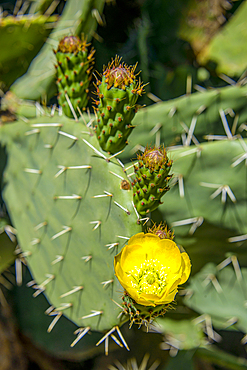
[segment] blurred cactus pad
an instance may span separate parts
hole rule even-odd
[[[30,63],[41,48],[55,24],[57,17],[55,16],[50,17],[42,15],[25,15],[21,17],[17,17],[9,16],[0,20],[0,46],[1,50],[0,63],[0,70],[1,80],[5,85],[8,89],[12,83],[19,77],[26,72]]]

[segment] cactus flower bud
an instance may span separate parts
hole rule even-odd
[[[173,240],[174,238],[174,232],[172,230],[168,229],[167,225],[160,223],[157,227],[155,223],[152,228],[148,228],[148,232],[152,234],[156,235],[161,239],[168,239]]]
[[[69,117],[77,117],[81,111],[85,110],[88,102],[88,88],[92,75],[92,71],[94,60],[93,56],[95,51],[93,48],[89,51],[89,44],[87,44],[86,39],[75,36],[66,36],[59,42],[58,49],[54,52],[58,63],[55,65],[57,72],[58,100],[59,104],[62,108],[64,114]]]
[[[59,52],[66,53],[78,53],[83,47],[83,43],[78,36],[67,36],[63,38],[59,43],[57,51]]]
[[[159,206],[161,197],[169,190],[168,183],[172,176],[169,173],[172,165],[172,161],[167,156],[166,150],[163,147],[146,148],[143,154],[138,155],[138,164],[134,168],[136,176],[132,184],[133,188],[134,202],[136,208],[140,215],[144,215],[154,210]]]
[[[102,80],[97,80],[95,93],[98,99],[95,102],[95,112],[97,116],[97,124],[95,127],[96,132],[99,143],[102,149],[112,154],[114,154],[122,150],[127,144],[127,140],[134,127],[131,123],[134,116],[138,109],[136,103],[138,98],[144,91],[144,86],[135,74],[136,65],[134,66],[128,66],[124,63],[121,63],[121,58],[116,57],[105,68],[102,76]]]

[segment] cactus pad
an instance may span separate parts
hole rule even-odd
[[[247,268],[240,268],[235,256],[232,256],[229,262],[232,260],[232,266],[226,266],[228,261],[226,260],[217,266],[211,263],[207,264],[198,274],[191,278],[188,288],[189,293],[187,297],[184,301],[187,306],[198,312],[212,317],[213,323],[217,328],[222,329],[230,328],[234,324],[234,328],[245,333],[247,330],[246,305],[246,300]]]
[[[133,120],[133,124],[136,128],[133,132],[129,141],[129,145],[121,156],[126,160],[132,158],[134,153],[139,150],[141,145],[145,148],[148,140],[149,145],[158,145],[163,142],[165,146],[177,145],[181,144],[187,146],[193,144],[197,145],[202,142],[219,138],[234,136],[236,134],[246,137],[245,125],[247,116],[247,85],[243,85],[239,84],[216,89],[209,89],[204,91],[182,96],[175,99],[157,103],[139,110]]]
[[[1,19],[0,24],[0,47],[1,51],[0,60],[0,80],[8,87],[20,76],[25,73],[31,61],[36,55],[44,43],[57,19],[55,16],[49,17],[37,15],[23,15],[20,17],[15,17],[9,16]]]
[[[245,219],[246,219],[246,185],[243,179],[246,179],[246,167],[244,164],[246,160],[247,141],[237,136],[228,140],[223,140],[200,144],[200,146],[177,148],[171,152],[173,163],[174,176],[171,182],[171,189],[165,203],[158,208],[160,210],[169,224],[176,227],[175,231],[176,235],[179,228],[186,224],[181,221],[192,219],[191,224],[187,223],[187,228],[191,228],[193,223],[196,223],[194,231],[204,220],[211,224],[227,229],[232,230],[232,236],[237,235],[246,234],[247,230]]]
[[[28,123],[18,122],[1,127],[1,138],[7,147],[8,161],[4,179],[6,183],[4,191],[4,199],[8,208],[12,222],[18,231],[18,240],[35,281],[31,284],[35,290],[34,296],[44,292],[54,309],[49,312],[57,320],[63,313],[77,325],[99,331],[109,329],[118,324],[119,311],[113,300],[120,302],[121,287],[114,275],[113,264],[114,255],[122,248],[128,238],[142,229],[137,223],[137,218],[132,202],[132,191],[121,188],[121,181],[129,181],[117,159],[106,157],[100,150],[93,132],[83,124],[64,117],[42,117]]]

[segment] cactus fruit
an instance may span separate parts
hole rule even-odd
[[[96,89],[96,94],[99,100],[95,100],[97,119],[97,124],[95,127],[100,146],[105,151],[114,154],[122,150],[127,144],[127,140],[134,127],[131,122],[138,109],[136,103],[138,98],[144,91],[144,86],[141,81],[136,79],[135,70],[137,65],[133,66],[128,66],[124,63],[121,63],[121,58],[117,57],[110,62],[103,72],[102,81],[97,78]]]
[[[135,207],[140,215],[145,215],[150,212],[155,210],[161,203],[160,199],[169,189],[168,183],[172,176],[169,173],[172,165],[172,161],[168,159],[167,154],[165,149],[161,147],[146,148],[143,154],[138,154],[138,163],[134,167],[136,177],[132,183],[133,189],[133,196]]]
[[[51,329],[63,312],[72,322],[85,329],[77,331],[78,335],[88,332],[89,328],[94,331],[108,330],[119,323],[117,308],[113,301],[120,301],[119,293],[120,287],[113,270],[113,257],[129,237],[141,230],[141,225],[137,224],[137,217],[132,202],[132,191],[121,188],[121,181],[129,180],[116,158],[107,156],[100,150],[95,135],[85,124],[61,116],[49,117],[45,116],[29,121],[28,123],[19,121],[0,127],[1,144],[6,145],[8,160],[4,176],[5,185],[3,197],[9,211],[11,219],[18,232],[18,241],[22,249],[22,256],[25,257],[35,282],[30,283],[35,290],[34,296],[44,293],[52,306],[48,312],[56,320],[51,322]]]
[[[81,39],[76,36],[65,36],[60,42],[56,51],[54,50],[56,56],[57,62],[55,66],[57,71],[58,101],[65,115],[69,117],[74,117],[76,118],[79,113],[86,109],[88,101],[89,85],[92,75],[92,71],[94,60],[93,56],[96,51],[92,48],[89,52],[89,45],[84,38]]]

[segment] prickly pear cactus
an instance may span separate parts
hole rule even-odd
[[[102,81],[97,78],[96,89],[97,87],[96,94],[99,99],[94,101],[96,106],[95,110],[98,118],[95,127],[100,146],[103,150],[112,154],[119,152],[128,144],[127,140],[134,127],[131,122],[138,108],[136,104],[138,98],[144,91],[144,87],[140,80],[137,80],[135,73],[136,66],[127,66],[126,64],[122,63],[120,58],[116,57],[103,72]]]
[[[114,275],[113,257],[122,247],[128,238],[142,229],[137,223],[137,217],[132,202],[132,191],[123,189],[121,183],[130,181],[116,158],[102,153],[92,130],[83,124],[64,117],[41,117],[27,123],[18,122],[0,127],[1,142],[7,147],[8,161],[5,177],[4,199],[8,208],[12,222],[18,231],[18,240],[22,250],[22,257],[25,257],[34,279],[30,284],[35,290],[34,297],[43,292],[52,306],[47,312],[54,317],[49,330],[51,329],[63,313],[72,321],[84,329],[77,329],[78,340],[90,330],[101,331],[111,328],[119,323],[119,309],[113,301],[120,301],[119,293],[122,289]]]
[[[55,67],[57,71],[58,100],[60,107],[61,105],[64,114],[69,117],[77,117],[79,113],[86,109],[88,101],[89,85],[92,75],[92,71],[94,60],[93,56],[95,52],[93,48],[89,50],[90,44],[87,44],[86,40],[75,36],[65,36],[60,42],[56,51],[54,51],[57,61]]]
[[[172,165],[172,161],[168,159],[168,157],[164,148],[157,148],[146,148],[143,154],[138,155],[138,161],[134,168],[136,176],[132,184],[133,190],[134,203],[137,210],[140,215],[145,215],[150,212],[155,210],[161,203],[160,199],[169,189],[168,183],[172,176],[169,173]]]

